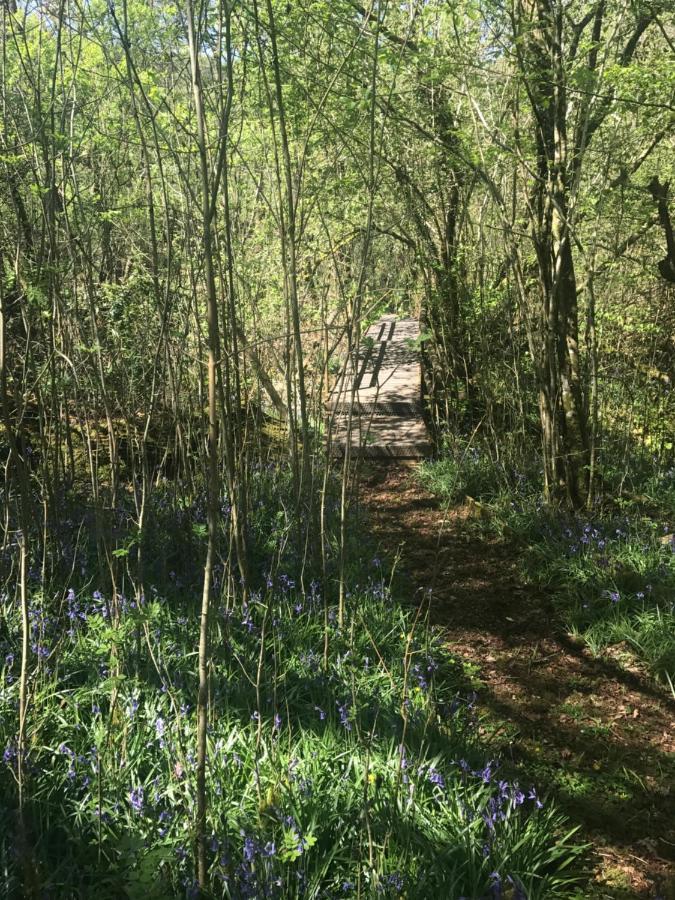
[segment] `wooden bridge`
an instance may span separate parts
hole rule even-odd
[[[419,458],[431,453],[431,444],[422,413],[422,386],[420,356],[413,342],[420,336],[419,322],[414,319],[400,319],[393,315],[387,315],[370,327],[363,338],[353,361],[347,367],[330,394],[328,406],[331,446],[334,455],[343,456],[348,445],[353,456]]]

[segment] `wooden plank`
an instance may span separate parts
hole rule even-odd
[[[369,328],[352,364],[332,391],[327,405],[332,425],[332,453],[342,456],[348,444],[352,454],[371,457],[398,457],[417,458],[430,454],[431,444],[422,413],[421,386],[421,369],[419,353],[411,344],[419,335],[419,323],[413,319],[400,319],[390,314]]]

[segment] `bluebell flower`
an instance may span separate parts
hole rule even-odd
[[[442,788],[446,787],[445,786],[445,781],[441,773],[433,767],[430,767],[427,774],[428,781],[432,784],[436,785]]]
[[[340,719],[340,723],[344,726],[346,730],[351,730],[352,726],[349,720],[349,709],[347,703],[341,704],[336,700],[336,704],[338,707],[339,715]]]
[[[405,749],[403,745],[399,745],[400,761],[400,766],[402,774],[402,781],[405,785],[409,783],[409,777],[406,770],[407,770],[409,766],[409,762],[405,754]]]
[[[14,743],[10,741],[6,746],[3,755],[3,762],[7,765],[11,765],[17,756],[17,752],[16,747]]]
[[[387,879],[387,883],[391,886],[398,891],[402,890],[404,886],[404,880],[401,874],[396,872],[389,875]]]
[[[138,786],[130,791],[129,798],[130,804],[133,810],[138,814],[142,812],[144,804],[144,792],[142,786]]]
[[[490,783],[492,776],[492,769],[493,763],[489,761],[485,767],[480,774],[483,783],[488,784]]]
[[[279,581],[284,592],[284,593],[294,588],[295,586],[295,581],[285,574],[281,574],[279,577]]]
[[[419,689],[424,692],[428,687],[428,683],[425,677],[421,672],[419,664],[415,664],[412,669],[413,673],[417,680]]]
[[[528,794],[528,799],[533,800],[537,809],[543,808],[543,802],[539,799],[537,795],[534,787],[532,787]]]
[[[244,839],[243,852],[244,859],[248,862],[252,862],[255,857],[257,848],[255,840],[252,837],[248,836]]]

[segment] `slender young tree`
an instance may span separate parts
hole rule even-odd
[[[205,832],[207,808],[206,781],[207,749],[209,629],[213,572],[219,528],[219,498],[218,447],[219,424],[218,419],[218,367],[220,360],[220,347],[218,301],[215,278],[212,224],[213,212],[211,203],[212,189],[208,156],[202,80],[199,56],[200,49],[193,1],[187,0],[187,20],[190,66],[195,114],[201,201],[201,220],[207,306],[208,433],[207,467],[207,546],[203,580],[198,661],[199,683],[197,704],[196,829],[196,873],[200,889],[206,890],[208,879]]]

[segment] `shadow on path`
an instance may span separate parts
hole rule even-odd
[[[659,897],[675,900],[675,704],[628,655],[619,650],[598,659],[564,632],[549,597],[519,580],[518,548],[506,541],[486,538],[470,527],[471,509],[460,507],[443,512],[436,499],[416,482],[410,467],[372,463],[363,473],[361,501],[376,537],[390,554],[399,549],[401,573],[416,602],[428,602],[431,621],[443,628],[456,652],[479,667],[479,696],[486,715],[483,728],[498,743],[504,764],[551,795],[592,844],[597,862],[592,897],[605,898]]]

